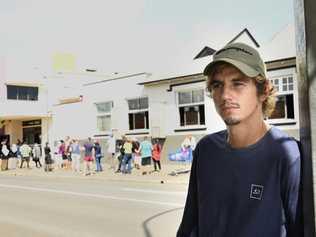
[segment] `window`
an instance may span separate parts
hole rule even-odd
[[[289,92],[293,92],[294,90],[294,85],[293,76],[283,76],[283,77],[271,79],[271,83],[273,84],[276,91],[280,93]]]
[[[111,101],[107,102],[96,103],[97,115],[97,127],[98,131],[102,131],[102,132],[111,130],[111,113],[113,105],[113,102]]]
[[[272,114],[269,118],[270,119],[295,119],[294,106],[294,80],[292,75],[286,75],[288,76],[283,76],[276,78],[271,79],[271,83],[273,84],[275,89],[276,89],[277,95],[275,108]]]
[[[294,119],[294,105],[293,94],[289,94],[287,95],[283,95],[277,96],[277,98],[275,108],[272,114],[269,118],[270,119]]]
[[[204,91],[205,90],[201,89],[200,90],[196,90],[183,92],[178,92],[178,103],[180,119],[180,126],[201,125],[205,125],[205,118],[204,97]]]
[[[132,99],[128,100],[129,114],[128,112],[129,124],[129,130],[142,129],[149,129],[149,121],[148,102],[148,98],[146,97],[141,97],[143,98]]]
[[[99,131],[107,131],[111,130],[111,116],[109,115],[100,115],[102,116],[97,116],[97,127]]]
[[[38,87],[29,87],[21,86],[7,85],[7,99],[18,100],[38,101]]]

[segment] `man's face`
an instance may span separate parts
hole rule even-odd
[[[223,119],[227,126],[231,126],[239,124],[244,121],[251,121],[251,119],[261,119],[262,113],[262,103],[263,99],[260,99],[257,94],[256,86],[254,80],[246,76],[233,66],[229,65],[220,66],[213,76],[211,84],[212,94],[217,112]]]

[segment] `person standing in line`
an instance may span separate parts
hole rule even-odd
[[[9,171],[11,169],[16,169],[17,164],[17,160],[18,150],[17,146],[14,142],[11,146],[11,150],[10,148],[11,153],[8,163],[8,167]]]
[[[22,155],[21,157],[20,147],[22,144],[21,140],[19,139],[17,139],[17,144],[16,142],[17,148],[17,165],[16,163],[17,167],[18,167],[21,161],[21,159]]]
[[[54,148],[54,162],[56,167],[54,168],[59,169],[61,168],[61,166],[62,160],[60,152],[61,141],[59,140],[55,143]]]
[[[61,160],[62,164],[61,162],[61,168],[66,169],[67,167],[68,162],[68,158],[66,149],[66,145],[64,140],[59,141],[61,142],[59,149],[59,153],[61,154],[62,162]]]
[[[67,170],[71,169],[72,165],[71,147],[72,141],[70,137],[68,136],[66,136],[65,141],[65,154],[67,158],[65,165]]]
[[[115,169],[114,161],[116,152],[116,140],[113,134],[114,133],[112,133],[109,138],[108,141],[108,147],[107,151],[110,155],[110,164],[111,164],[109,168],[110,169]]]
[[[52,171],[52,166],[51,166],[53,162],[51,155],[51,150],[49,146],[49,144],[47,141],[44,148],[44,156],[45,154],[44,160],[45,164],[43,165],[45,165],[44,170],[46,172]]]
[[[207,77],[207,88],[211,95],[217,112],[225,123],[227,129],[213,134],[207,135],[200,140],[195,148],[187,197],[182,220],[176,237],[203,236],[250,237],[258,236],[271,237],[299,237],[303,236],[301,196],[300,191],[301,165],[299,148],[295,139],[290,137],[278,128],[269,126],[264,120],[273,112],[275,104],[275,94],[272,86],[266,75],[265,65],[257,50],[243,43],[231,43],[216,52],[213,57],[213,61],[205,68],[204,73]]]
[[[150,167],[151,163],[152,156],[152,152],[153,146],[152,148],[152,143],[149,141],[147,136],[145,136],[143,141],[142,141],[140,145],[141,155],[142,156],[141,160],[141,164],[143,168],[141,169],[143,170],[142,174],[145,175],[151,171],[146,167]]]
[[[81,153],[80,149],[79,140],[74,138],[70,146],[71,151],[72,167],[72,171],[75,172],[80,172],[80,163]]]
[[[33,158],[34,163],[35,161],[36,168],[41,168],[42,166],[41,162],[40,161],[41,154],[41,150],[40,146],[36,143],[35,143],[32,150]]]
[[[58,150],[57,155],[56,159],[57,157],[57,163],[56,161],[58,168],[62,169],[64,166],[64,161],[67,160],[66,154],[65,153],[65,149],[66,149],[64,140],[60,140],[58,144]]]
[[[131,165],[132,159],[132,140],[129,138],[127,138],[126,142],[125,142],[123,147],[124,149],[124,156],[123,158],[121,170],[123,174],[131,174],[131,169],[132,169]]]
[[[133,143],[134,163],[136,169],[140,169],[141,165],[141,152],[140,143],[137,140],[133,141]]]
[[[92,163],[93,159],[93,148],[94,146],[90,137],[89,137],[87,142],[84,145],[84,151],[85,155],[84,156],[84,175],[86,176],[91,174]]]
[[[30,161],[30,155],[32,151],[31,147],[23,141],[21,147],[20,146],[21,157],[21,161],[20,168],[23,168],[23,163],[26,162],[27,164],[27,168],[30,169],[29,163]]]
[[[0,151],[1,165],[1,169],[2,171],[7,170],[8,170],[8,160],[10,156],[10,148],[8,142],[7,138],[6,140],[5,138],[1,143]]]
[[[119,162],[117,170],[116,169],[115,173],[119,173],[121,172],[122,164],[125,153],[124,145],[126,141],[126,137],[124,135],[122,138],[121,144],[119,146],[119,151],[120,153],[118,157]]]
[[[101,162],[102,156],[102,152],[100,144],[98,140],[96,140],[94,144],[94,152],[96,164],[96,172],[102,172],[103,170]]]
[[[159,142],[159,139],[155,139],[154,145],[153,146],[152,155],[152,159],[154,163],[154,171],[160,171],[161,169],[161,165],[160,160],[161,156],[162,148]],[[158,170],[157,168],[158,165]]]

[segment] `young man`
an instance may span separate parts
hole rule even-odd
[[[302,236],[299,189],[300,183],[300,154],[296,141],[274,127],[270,127],[263,121],[274,109],[274,95],[273,90],[266,76],[264,63],[257,51],[250,46],[240,43],[232,43],[216,52],[212,62],[205,68],[204,73],[208,78],[207,85],[215,104],[216,110],[226,124],[227,130],[222,131],[206,136],[199,141],[194,152],[188,195],[181,225],[177,233],[177,237],[207,236],[218,237],[295,237]]]

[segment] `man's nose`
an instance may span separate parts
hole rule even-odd
[[[230,86],[226,84],[227,85],[223,85],[222,90],[221,96],[223,100],[230,99],[231,99],[232,95],[232,88]]]

